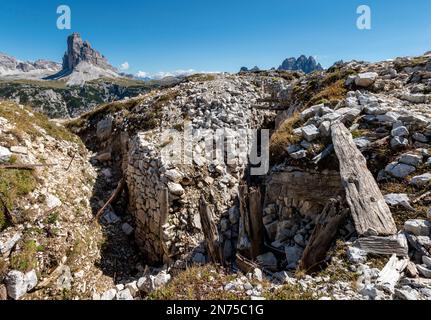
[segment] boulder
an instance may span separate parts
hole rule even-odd
[[[20,233],[16,233],[10,236],[6,233],[0,237],[0,255],[7,256],[8,256],[10,252],[16,244],[21,238],[22,234]]]
[[[347,248],[347,256],[348,260],[352,263],[357,264],[365,263],[367,260],[367,252],[363,250],[356,247],[351,247],[351,246]]]
[[[366,88],[372,85],[377,80],[378,74],[374,72],[368,72],[366,73],[362,73],[357,75],[355,79],[355,83],[357,86]]]
[[[288,269],[296,269],[298,263],[302,256],[304,250],[300,247],[297,245],[293,246],[287,247],[285,249],[286,258],[288,266]]]
[[[419,133],[414,133],[412,137],[414,140],[422,143],[428,143],[430,141],[429,138],[424,135],[425,134]]]
[[[409,136],[409,132],[407,128],[404,126],[399,126],[401,127],[394,128],[391,133],[392,136],[395,137],[405,137]]]
[[[49,210],[51,210],[61,206],[62,204],[61,200],[55,196],[51,194],[48,194],[46,197],[46,204]]]
[[[308,142],[312,142],[314,140],[319,137],[320,133],[319,130],[316,126],[312,125],[307,125],[309,126],[302,127],[302,132],[303,136]]]
[[[418,155],[409,153],[405,154],[404,154],[400,157],[399,162],[405,164],[410,165],[416,167],[420,166],[423,162],[423,158],[422,155]]]
[[[139,279],[137,283],[137,287],[143,292],[148,294],[162,287],[168,283],[171,279],[171,276],[165,271],[161,272],[155,276],[152,275],[143,277]]]
[[[395,150],[399,150],[404,148],[408,146],[409,144],[409,140],[403,137],[397,136],[393,138],[392,138],[390,142],[391,149]]]
[[[12,154],[9,149],[4,147],[0,146],[0,163],[9,162],[12,155]]]
[[[386,114],[382,115],[378,115],[377,117],[377,121],[381,123],[386,123],[393,124],[393,123],[397,122],[398,118],[399,118],[399,114],[398,114],[394,112],[387,112]]]
[[[28,153],[28,151],[27,147],[21,146],[12,146],[10,149],[11,152],[16,154],[20,154],[27,155]]]
[[[276,271],[278,268],[278,263],[276,258],[272,252],[268,252],[268,253],[261,255],[257,257],[257,263],[264,268],[265,268],[271,271]]]
[[[122,229],[123,233],[127,235],[128,236],[132,235],[134,231],[134,229],[130,224],[126,223],[125,222],[122,226]]]
[[[409,286],[405,286],[399,289],[397,288],[395,288],[394,293],[394,297],[401,300],[405,300],[414,301],[419,300],[419,292]]]
[[[402,179],[406,177],[416,171],[416,168],[412,166],[405,164],[395,162],[390,164],[385,168],[386,172],[392,176],[398,178]]]
[[[431,268],[427,268],[426,266],[421,265],[417,265],[417,268],[419,272],[422,276],[426,278],[431,279]]]
[[[425,174],[418,176],[413,177],[410,183],[417,187],[421,188],[426,186],[431,183],[431,173],[425,173]]]
[[[407,221],[406,221],[404,225],[404,231],[413,234],[417,236],[429,236],[431,231],[431,222],[425,220],[417,219],[412,219]]]
[[[316,105],[309,108],[300,113],[300,117],[302,121],[306,121],[311,118],[319,114],[321,109],[324,107],[324,104],[318,104],[320,105]]]
[[[329,137],[331,134],[331,122],[329,121],[324,121],[320,124],[319,129],[319,130],[323,137]]]
[[[167,186],[168,186],[169,191],[172,195],[181,196],[183,195],[185,191],[183,187],[179,184],[178,183],[168,182]]]
[[[102,294],[100,300],[105,301],[110,301],[115,299],[117,292],[117,290],[115,289],[112,289],[108,290]]]
[[[422,259],[423,263],[427,268],[431,268],[431,258],[427,256],[423,256]]]
[[[184,177],[182,173],[177,170],[173,169],[165,172],[165,176],[170,180],[175,183],[179,183],[183,178]]]
[[[401,206],[409,210],[414,211],[416,210],[411,206],[410,201],[410,200],[407,194],[397,194],[393,193],[384,196],[385,200],[388,205],[393,207],[397,206]]]
[[[71,272],[70,268],[71,267],[63,265],[65,266],[62,266],[61,270],[59,270],[61,273],[57,280],[56,281],[56,285],[57,289],[62,290],[71,290],[73,278]]]
[[[113,119],[111,116],[107,116],[107,117],[103,119],[97,123],[97,129],[96,134],[98,139],[103,140],[101,141],[106,140],[111,136],[112,132],[113,123]]]
[[[8,273],[5,280],[6,285],[8,294],[9,297],[15,300],[18,300],[28,292],[37,286],[37,276],[35,270],[33,270],[25,274],[17,270],[13,270]]]
[[[116,296],[116,300],[126,300],[131,301],[129,300],[134,300],[134,299],[129,289],[127,288],[122,290],[118,292],[117,292]]]

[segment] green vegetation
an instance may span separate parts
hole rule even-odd
[[[151,300],[240,300],[248,298],[245,294],[240,294],[224,291],[223,286],[230,281],[234,280],[235,276],[226,274],[222,268],[214,265],[206,265],[201,267],[191,267],[179,274],[169,283],[164,287],[151,293],[148,298]]]
[[[62,126],[55,123],[46,116],[32,110],[28,107],[22,107],[10,102],[0,102],[0,116],[6,119],[16,127],[12,131],[12,132],[20,142],[24,140],[24,134],[28,134],[32,139],[43,135],[39,128],[43,129],[48,135],[58,139],[78,143],[80,142],[79,138]]]
[[[336,243],[336,244],[332,250],[327,255],[332,257],[332,262],[324,269],[317,276],[325,277],[329,277],[329,282],[335,282],[339,281],[350,282],[354,286],[358,278],[358,274],[349,270],[349,263],[347,257],[347,246],[343,241],[339,240]]]
[[[399,72],[406,68],[412,68],[420,66],[425,66],[428,61],[429,61],[429,57],[421,56],[420,57],[416,57],[411,59],[405,59],[407,58],[401,59],[397,59],[394,63],[395,69]]]
[[[313,105],[321,103],[329,102],[329,104],[334,105],[335,105],[340,101],[345,98],[348,91],[347,90],[344,85],[345,81],[346,80],[339,80],[326,87],[310,99],[309,105]]]
[[[317,295],[319,294],[314,294],[313,291],[304,289],[301,285],[297,284],[293,285],[289,284],[287,285],[283,285],[282,287],[275,290],[271,292],[267,292],[264,296],[267,300],[314,300],[318,298]]]
[[[9,211],[13,210],[14,205],[16,200],[20,197],[26,195],[34,190],[36,186],[36,179],[33,171],[24,170],[20,170],[0,169],[0,195],[6,206]],[[0,231],[4,229],[7,225],[6,217],[5,216],[6,209],[0,202]]]
[[[216,79],[216,75],[212,74],[195,74],[193,75],[189,76],[185,79],[188,81],[193,82],[202,82],[213,81]]]
[[[45,251],[43,247],[37,245],[36,241],[31,240],[24,243],[21,251],[13,254],[10,261],[12,269],[18,270],[23,272],[27,272],[37,267],[37,252]]]
[[[313,105],[321,103],[329,103],[334,105],[346,97],[347,91],[344,84],[350,74],[351,75],[357,73],[354,69],[349,69],[333,68],[327,73],[323,75],[319,73],[313,73],[308,76],[309,78],[306,85],[297,84],[293,90],[293,100],[304,106],[304,109]]]
[[[300,126],[300,118],[299,114],[296,114],[286,120],[280,127],[272,136],[270,142],[270,150],[271,160],[275,163],[282,161],[287,152],[286,149],[289,145],[301,142],[301,136],[295,135],[293,133],[294,128]]]
[[[65,81],[55,80],[51,80],[47,81],[41,80],[19,79],[20,80],[6,81],[0,81],[0,85],[4,84],[9,86],[12,85],[19,85],[34,86],[39,87],[45,89],[65,89],[67,88],[66,83]]]

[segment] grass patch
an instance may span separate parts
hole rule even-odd
[[[224,291],[223,286],[236,278],[232,275],[227,275],[222,268],[212,265],[206,265],[201,267],[191,267],[178,275],[169,283],[165,287],[151,293],[148,297],[149,300],[242,300],[247,298],[246,294],[241,294]]]
[[[307,81],[305,84],[299,83],[293,88],[293,94],[292,99],[294,103],[302,105],[304,109],[317,104],[323,103],[335,105],[339,101],[345,98],[348,90],[345,88],[344,84],[349,75],[356,74],[358,71],[351,69],[345,69],[338,67],[334,67],[322,76],[320,73],[313,73],[307,76]]]
[[[7,81],[0,81],[0,84],[4,84],[8,85],[12,84],[21,85],[34,86],[46,89],[65,89],[67,88],[66,83],[65,81],[53,80],[46,81],[40,80],[39,80],[17,79],[19,80]]]
[[[406,58],[402,59],[398,59],[394,62],[394,66],[398,73],[402,71],[406,68],[412,68],[420,66],[425,66],[429,59],[429,57],[421,56],[419,57],[415,57],[410,59]]]
[[[321,91],[319,93],[312,97],[309,103],[310,105],[314,105],[322,102],[323,101],[329,101],[330,105],[335,105],[346,97],[348,91],[344,85],[345,81],[346,80],[339,80],[334,83],[326,87]]]
[[[12,211],[16,201],[19,197],[27,195],[35,189],[37,182],[36,178],[33,171],[25,170],[20,170],[0,169],[0,194],[8,210]],[[4,229],[7,225],[5,214],[6,209],[0,202],[0,231]]]
[[[17,270],[24,272],[28,272],[37,267],[37,258],[36,256],[37,252],[45,251],[43,247],[37,245],[36,241],[32,240],[25,242],[20,252],[13,254],[11,258],[11,268]]]
[[[328,256],[332,256],[331,263],[317,275],[319,276],[324,277],[329,277],[329,282],[334,283],[338,281],[349,282],[353,285],[355,284],[358,278],[358,274],[349,270],[349,263],[347,259],[347,246],[343,241],[339,240],[336,243],[336,244],[332,250],[328,254]]]
[[[188,81],[191,82],[202,82],[213,81],[216,79],[216,75],[212,74],[195,74],[193,75],[189,76],[185,79]]]
[[[275,163],[281,162],[284,158],[287,152],[286,149],[289,145],[299,143],[303,138],[299,135],[294,135],[293,130],[300,125],[300,118],[299,114],[296,114],[286,120],[280,127],[272,136],[270,142],[270,150],[271,160]]]
[[[305,290],[301,285],[297,284],[294,285],[290,284],[288,285],[284,285],[280,288],[277,289],[272,292],[266,292],[263,296],[268,300],[315,300],[319,298],[313,291],[309,290]]]
[[[47,134],[57,139],[78,143],[80,142],[79,138],[62,126],[50,121],[48,117],[40,113],[34,111],[28,107],[22,107],[10,102],[0,102],[0,116],[6,119],[16,127],[10,132],[17,137],[20,142],[24,140],[23,134],[28,134],[33,139],[37,137],[43,136],[43,134],[39,128],[43,129]]]

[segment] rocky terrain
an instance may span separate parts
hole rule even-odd
[[[61,67],[59,63],[48,61],[42,60],[38,60],[34,62],[28,62],[20,61],[12,57],[2,53],[0,53],[0,77],[7,79],[39,79],[60,71]]]
[[[2,102],[0,141],[0,165],[3,218],[0,246],[3,257],[0,264],[0,292],[3,298],[20,299],[50,298],[120,300],[143,299],[295,299],[431,300],[431,55],[374,63],[357,62],[339,63],[328,70],[310,73],[276,70],[237,74],[195,75],[170,88],[153,90],[138,97],[105,104],[70,121],[53,122],[12,102]],[[31,118],[24,128],[17,118]],[[269,164],[265,160],[265,149],[269,154]],[[262,134],[260,139],[253,139],[255,133]],[[268,140],[263,129],[269,129]]]
[[[308,59],[305,55],[301,55],[300,57],[296,58],[292,57],[284,60],[277,70],[282,71],[294,71],[303,72],[307,74],[317,71],[322,71],[323,69],[320,63],[317,62],[314,57],[310,56]],[[239,72],[259,72],[260,68],[256,66],[249,70],[247,67],[242,67]],[[271,69],[275,71],[275,68]]]
[[[63,58],[63,64],[41,60],[32,63],[19,61],[12,57],[0,54],[0,99],[12,100],[19,104],[31,105],[34,109],[45,114],[51,118],[73,118],[102,104],[131,97],[135,97],[148,92],[153,89],[167,87],[181,82],[183,78],[173,78],[157,80],[142,81],[121,73],[108,63],[107,59],[87,42],[82,40],[79,34],[75,33],[67,38],[67,50]]]

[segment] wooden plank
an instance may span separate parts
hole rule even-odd
[[[347,216],[348,210],[342,207],[341,200],[331,199],[325,207],[317,220],[315,228],[311,236],[308,244],[303,254],[300,264],[300,269],[308,273],[311,273],[319,269],[319,267],[326,258],[327,253],[333,242],[341,225]]]
[[[398,232],[390,210],[373,176],[368,169],[366,161],[362,153],[358,150],[348,129],[341,123],[336,123],[332,125],[332,139],[337,157],[339,158],[341,180],[346,192],[346,198],[354,220],[357,233],[362,236],[392,235]]]
[[[408,244],[406,236],[403,234],[399,234],[393,236],[385,237],[371,236],[373,237],[360,238],[354,242],[354,246],[359,248],[369,253],[383,255],[395,255],[404,257],[408,256]]]
[[[265,230],[263,225],[262,198],[260,190],[256,188],[249,189],[247,185],[240,185],[238,194],[240,218],[238,243],[237,248],[243,255],[252,260],[263,253],[264,239]]]
[[[223,262],[222,261],[221,247],[219,243],[219,237],[217,228],[215,224],[214,219],[213,209],[208,204],[203,196],[201,196],[199,208],[202,228],[206,241],[207,248],[209,256],[212,262],[217,263]]]
[[[379,274],[376,287],[389,292],[393,293],[395,287],[399,281],[401,277],[402,272],[404,271],[407,266],[409,259],[398,259],[396,255],[393,255],[389,261]]]
[[[264,235],[264,230],[262,206],[262,200],[261,193],[259,189],[251,189],[249,193],[249,217],[250,221],[249,225],[250,229],[251,251],[251,258],[254,259],[263,253]]]
[[[238,190],[239,210],[240,215],[238,239],[237,248],[241,253],[247,256],[247,258],[251,258],[251,242],[249,237],[250,231],[250,227],[249,223],[247,202],[246,200],[248,195],[247,192],[247,187],[243,185],[240,185]]]
[[[119,197],[126,186],[126,182],[124,178],[122,178],[118,184],[116,189],[108,200],[105,204],[98,212],[96,215],[94,220],[97,222],[110,204],[115,203],[118,198]]]

